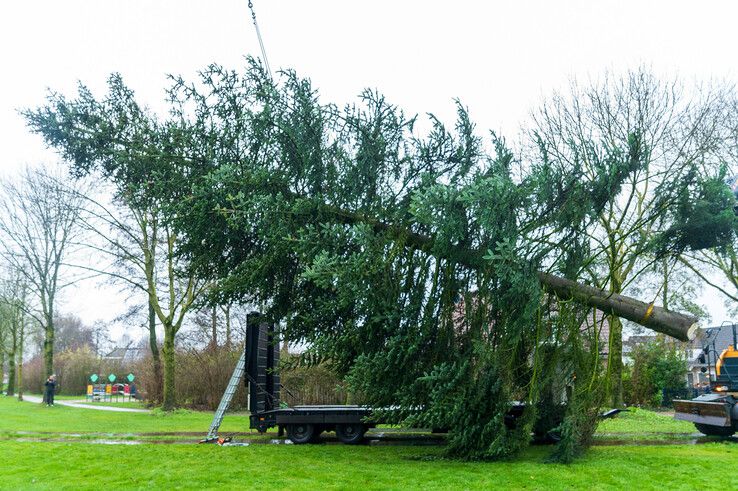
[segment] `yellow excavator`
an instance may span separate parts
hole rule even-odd
[[[732,330],[733,344],[729,346],[718,355],[714,337],[706,342],[702,353],[698,358],[701,363],[708,366],[701,369],[709,374],[710,391],[692,400],[674,400],[675,419],[693,422],[698,431],[706,435],[717,436],[732,436],[738,429],[738,358],[736,324],[732,324]],[[714,378],[711,372],[714,365]]]

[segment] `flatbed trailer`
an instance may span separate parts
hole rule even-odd
[[[354,405],[299,405],[290,407],[283,404],[280,400],[281,386],[278,373],[279,347],[271,325],[261,321],[259,313],[253,312],[247,318],[245,357],[245,382],[247,387],[250,427],[262,433],[271,428],[278,427],[280,436],[286,432],[292,443],[301,444],[318,442],[323,431],[335,431],[338,440],[347,444],[361,443],[367,430],[383,422],[369,407]],[[524,402],[511,402],[505,421],[506,426],[513,427],[525,409]],[[535,437],[541,439],[547,439],[549,434],[545,431]],[[434,428],[433,433],[443,433],[446,429]]]
[[[287,436],[296,444],[310,443],[318,441],[321,433],[325,431],[335,431],[337,437],[342,443],[355,444],[362,441],[367,430],[377,425],[371,420],[371,410],[365,407],[348,405],[305,405],[276,409],[257,413],[250,416],[250,427],[264,433],[270,427],[279,427],[280,434],[286,430]]]
[[[338,438],[343,443],[354,444],[362,441],[367,430],[375,426],[370,408],[356,405],[301,405],[288,407],[281,403],[280,398],[281,386],[278,373],[279,347],[271,325],[262,321],[259,313],[251,312],[247,321],[245,356],[245,383],[247,387],[250,427],[262,433],[273,427],[278,427],[280,435],[286,431],[289,438],[296,444],[316,442],[323,431],[335,431]]]

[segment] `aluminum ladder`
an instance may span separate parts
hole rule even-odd
[[[246,357],[246,350],[241,350],[243,351],[217,409],[204,442],[216,441],[218,437],[218,431],[227,410],[244,374]]]

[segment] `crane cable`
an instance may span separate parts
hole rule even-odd
[[[263,41],[257,21],[255,12],[252,0],[248,0],[248,7],[251,13],[251,15],[257,36],[261,51],[263,64],[265,70],[271,81],[272,77],[271,71],[267,57]]]

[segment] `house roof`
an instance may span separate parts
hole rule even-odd
[[[693,351],[689,363],[690,367],[698,367],[705,366],[708,364],[699,362],[699,356],[706,345],[710,345],[710,356],[714,364],[714,358],[724,351],[728,346],[733,345],[733,328],[735,327],[738,336],[738,324],[722,324],[724,325],[704,328],[696,338],[690,342],[688,346]]]
[[[138,359],[142,353],[142,348],[124,347],[117,347],[111,351],[111,352],[104,356],[105,359],[131,361]]]
[[[719,353],[721,352],[729,346],[734,344],[733,330],[735,329],[738,336],[738,324],[725,324],[725,325],[713,327],[705,328],[701,336],[694,341],[696,346],[700,348],[708,344],[712,346],[714,344],[715,350]]]

